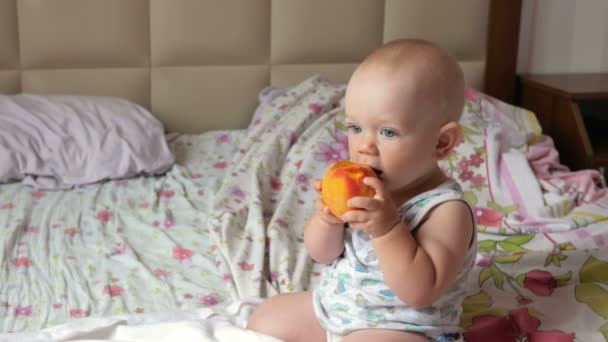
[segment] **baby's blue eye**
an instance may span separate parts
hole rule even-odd
[[[355,133],[360,133],[361,131],[361,127],[354,125],[351,124],[347,126],[349,130],[353,131]]]
[[[397,134],[397,132],[391,129],[382,129],[380,133],[386,137],[391,138],[396,136]]]

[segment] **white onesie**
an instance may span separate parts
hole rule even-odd
[[[345,335],[355,330],[374,328],[400,330],[422,333],[433,339],[447,333],[460,332],[458,321],[461,310],[460,305],[465,295],[467,277],[474,263],[477,249],[475,229],[474,238],[466,255],[462,269],[455,282],[432,306],[420,309],[415,309],[403,303],[386,284],[370,239],[363,231],[347,228],[345,235],[345,249],[343,257],[338,258],[333,264],[324,269],[318,286],[313,293],[313,303],[315,312],[321,324],[328,332],[338,335]],[[436,188],[418,195],[404,203],[400,209],[401,220],[409,224],[410,232],[417,228],[431,209],[445,202],[456,200],[467,202],[459,185],[455,182],[450,180]]]

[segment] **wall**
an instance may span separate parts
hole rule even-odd
[[[608,72],[608,0],[523,0],[518,61],[517,69],[518,73],[563,73],[586,72]]]

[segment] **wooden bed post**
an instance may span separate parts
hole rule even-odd
[[[484,92],[505,102],[513,104],[515,100],[516,78],[516,68],[517,60],[522,0],[491,0],[489,12],[488,29],[486,51],[486,59]]]

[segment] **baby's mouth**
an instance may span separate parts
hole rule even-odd
[[[375,173],[379,179],[383,179],[382,178],[383,171],[372,167],[372,169]]]

